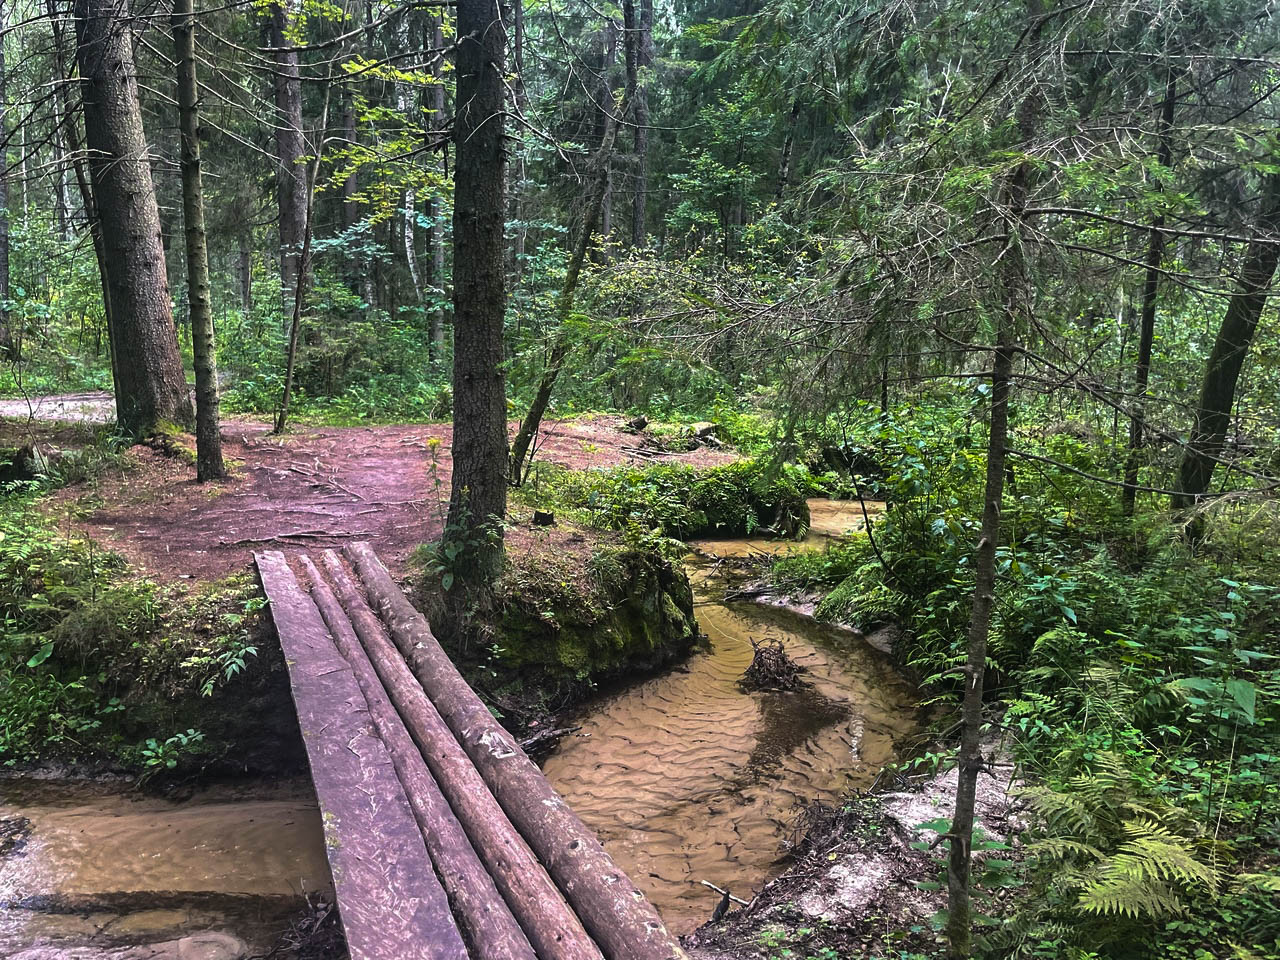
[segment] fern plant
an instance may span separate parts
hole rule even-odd
[[[1141,928],[1186,913],[1189,901],[1214,898],[1223,886],[1223,847],[1205,835],[1202,827],[1189,812],[1152,795],[1119,754],[1104,752],[1094,756],[1092,767],[1054,786],[1040,785],[1021,790],[1035,828],[1026,852],[1036,893],[1003,932],[1009,946],[1021,953],[1050,934],[1079,948],[1094,948],[1136,936]]]

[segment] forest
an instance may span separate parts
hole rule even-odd
[[[1280,315],[1280,24],[1274,3],[1242,0],[0,0],[0,954],[24,960],[208,960],[359,957],[318,762],[265,553],[300,571],[324,614],[319,564],[342,581],[366,541],[399,587],[389,601],[367,577],[351,593],[399,631],[403,591],[460,675],[680,940],[666,955],[706,960],[1057,958],[1064,960],[1280,960]],[[541,944],[495,871],[528,957],[578,957]],[[597,956],[631,956],[582,917]],[[386,957],[446,957],[444,947],[404,943]]]

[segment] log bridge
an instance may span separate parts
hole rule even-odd
[[[655,911],[463,678],[367,542],[321,552],[318,564],[306,554],[255,553],[256,563],[281,643],[320,808],[339,911],[352,960],[683,960],[686,956]]]

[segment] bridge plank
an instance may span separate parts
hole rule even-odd
[[[429,624],[407,599],[368,543],[346,543],[343,548],[409,667],[505,812],[544,865],[608,960],[687,960],[687,955],[653,908],[537,768],[466,683],[430,630]]]
[[[404,786],[428,850],[457,919],[476,956],[489,960],[537,960],[536,954],[471,843],[393,705],[356,633],[362,626],[343,606],[309,556],[300,557],[301,569],[311,584],[311,595],[362,690],[379,735],[386,744],[399,779]],[[327,550],[322,556],[339,592],[343,588],[329,562],[337,556]]]
[[[338,564],[336,555],[325,554],[326,564],[367,657],[395,708],[453,811],[539,957],[545,960],[603,960],[600,952],[538,858],[513,825],[391,641],[380,621],[359,595],[354,582]]]
[[[467,951],[386,748],[373,729],[366,702],[347,661],[341,656],[310,595],[303,591],[282,553],[270,550],[254,555],[289,670],[291,687],[323,817],[327,853],[333,875],[338,904],[352,960],[467,960]]]

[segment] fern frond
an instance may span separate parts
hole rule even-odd
[[[1185,908],[1168,884],[1151,882],[1147,878],[1120,874],[1105,876],[1085,885],[1079,897],[1079,905],[1085,912],[1100,915],[1120,915],[1134,918],[1145,917],[1155,919],[1177,915],[1185,912]]]
[[[1086,800],[1074,793],[1061,792],[1045,787],[1035,786],[1017,791],[1017,796],[1026,802],[1031,810],[1052,832],[1066,832],[1077,836],[1092,837],[1094,820]]]
[[[1212,892],[1216,891],[1219,879],[1215,868],[1197,859],[1190,840],[1153,821],[1137,820],[1125,823],[1125,832],[1130,838],[1111,859],[1110,866],[1115,873],[1146,879],[1179,882],[1185,884],[1201,883]]]
[[[1093,863],[1104,858],[1104,852],[1090,844],[1063,837],[1049,837],[1044,839],[1035,841],[1026,847],[1027,856],[1035,858],[1046,863],[1059,863],[1072,858],[1082,858]]]
[[[1280,893],[1280,874],[1272,873],[1246,873],[1238,875],[1234,878],[1234,886],[1238,889],[1251,889],[1271,893]]]

